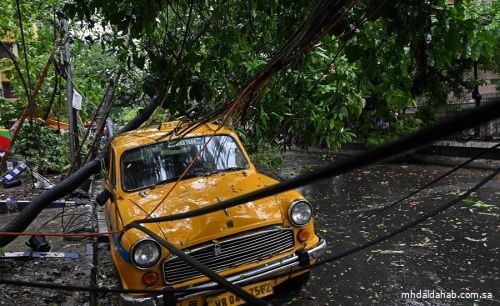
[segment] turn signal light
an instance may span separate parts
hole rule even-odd
[[[308,240],[310,236],[309,232],[305,229],[302,229],[298,231],[297,236],[298,241],[302,243]]]
[[[145,286],[149,287],[155,284],[159,281],[159,277],[157,273],[152,271],[149,271],[142,276],[142,281]]]

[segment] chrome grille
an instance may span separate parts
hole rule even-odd
[[[232,267],[252,262],[263,260],[284,252],[293,248],[294,244],[294,235],[292,229],[274,228],[267,228],[252,232],[221,239],[216,242],[201,245],[183,250],[197,260],[216,272],[220,272]],[[171,256],[163,263],[163,269],[166,283],[171,284],[199,277],[204,275],[176,256]]]

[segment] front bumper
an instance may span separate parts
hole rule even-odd
[[[313,248],[308,250],[304,250],[302,255],[298,252],[281,259],[269,263],[263,266],[228,277],[227,280],[241,286],[267,279],[294,273],[304,269],[304,258],[303,254],[308,254],[309,262],[323,256],[326,250],[326,241],[320,238],[318,245]],[[180,294],[176,296],[177,300],[181,300],[195,298],[200,296],[211,295],[222,291],[219,289],[215,290],[211,288],[218,284],[215,282],[210,282],[190,287],[191,290],[201,290],[191,294]],[[125,294],[121,295],[124,305],[163,305],[163,295],[148,297],[138,297]]]

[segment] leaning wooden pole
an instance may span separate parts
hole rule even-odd
[[[17,215],[8,223],[0,229],[0,232],[23,232],[39,214],[44,208],[54,201],[59,199],[69,194],[81,185],[81,182],[100,170],[102,162],[106,159],[107,153],[107,148],[99,156],[86,164],[73,173],[60,183],[31,200],[30,204]],[[144,122],[148,120],[155,110],[161,105],[164,99],[163,95],[155,98],[143,109],[139,113],[135,118],[128,123],[125,127],[120,130],[121,133],[133,130],[139,128]],[[18,236],[0,236],[0,247],[3,247],[13,241]]]
[[[9,147],[0,161],[0,170],[7,160],[9,156],[10,152],[14,145],[21,130],[25,120],[28,116],[32,115],[31,111],[34,107],[36,98],[41,87],[45,79],[51,64],[53,60],[54,49],[49,56],[48,60],[37,81],[34,89],[31,95],[31,97],[27,91],[28,102],[21,116],[16,129],[9,145]]]
[[[99,145],[98,145],[104,133],[104,128],[106,124],[106,121],[109,116],[110,111],[114,100],[114,91],[118,84],[121,75],[121,71],[118,71],[108,85],[102,107],[98,117],[96,119],[96,133],[90,148],[87,158],[84,162],[88,159],[92,159],[96,154]]]

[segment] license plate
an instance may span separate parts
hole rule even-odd
[[[192,298],[194,299],[182,300],[179,305],[179,303],[177,303],[177,306],[200,306],[204,305],[202,298]]]
[[[227,292],[207,299],[207,306],[234,306],[244,304],[244,300],[238,297],[231,292]],[[244,290],[254,296],[259,298],[271,295],[273,294],[273,281],[266,281],[243,287]]]

